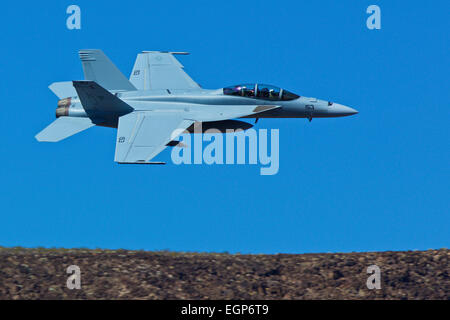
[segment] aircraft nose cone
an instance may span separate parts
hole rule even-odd
[[[332,115],[337,117],[342,116],[348,116],[353,115],[358,113],[358,111],[354,109],[340,104],[334,103],[328,108],[328,113]]]

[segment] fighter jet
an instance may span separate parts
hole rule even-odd
[[[356,114],[356,110],[337,103],[301,96],[279,87],[260,83],[240,84],[213,90],[204,89],[187,74],[175,55],[189,54],[184,52],[144,51],[138,55],[128,80],[100,49],[79,50],[85,79],[81,81],[55,82],[48,87],[59,99],[56,111],[56,120],[35,136],[38,141],[57,142],[94,126],[100,126],[117,128],[117,136],[115,154],[115,161],[119,163],[148,164],[162,164],[150,161],[167,147],[180,145],[176,138],[184,132],[196,132],[195,128],[201,123],[202,132],[211,128],[224,132],[228,129],[247,129],[254,126],[247,122],[234,119],[255,118],[255,124],[259,118],[306,118],[310,121],[314,118],[341,117]]]

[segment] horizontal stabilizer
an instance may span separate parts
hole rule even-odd
[[[120,71],[102,51],[97,49],[89,49],[87,50],[80,50],[79,54],[82,64],[85,77],[85,80],[91,80],[96,82],[106,89],[109,90],[137,90],[133,85]]]
[[[53,122],[43,130],[34,137],[40,142],[57,142],[69,137],[73,135],[89,128],[96,125],[88,118],[62,117],[60,117]]]
[[[77,95],[75,88],[73,86],[72,81],[68,81],[64,82],[55,82],[50,85],[49,88],[53,93],[61,99],[69,97],[73,97]]]

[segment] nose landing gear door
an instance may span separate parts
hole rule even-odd
[[[305,110],[306,116],[310,122],[311,122],[314,112],[314,105],[310,104],[311,105],[305,105]]]

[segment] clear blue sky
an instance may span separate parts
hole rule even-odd
[[[321,1],[136,1],[114,2],[104,1],[4,2],[1,13],[1,126],[3,135],[0,151],[1,199],[0,246],[117,248],[157,250],[269,253],[339,252],[422,249],[450,247],[449,167],[450,73],[449,54],[449,1]],[[261,119],[257,128],[280,128],[280,170],[276,176],[260,176],[259,165],[123,166],[114,163],[115,129],[94,128],[56,144],[38,143],[33,136],[53,120],[57,99],[46,87],[52,82],[84,78],[77,51],[83,48],[100,48],[128,76],[138,52],[142,50],[190,51],[192,55],[180,58],[191,77],[208,89],[243,82],[262,82],[280,86],[302,95],[332,100],[359,109],[359,115],[338,119],[316,119],[309,123],[304,119]],[[82,30],[72,32],[66,28],[66,7],[74,3],[82,8]],[[371,4],[379,4],[382,16],[382,30],[372,32],[366,28],[366,8]],[[170,151],[166,151],[157,159],[170,161]]]

